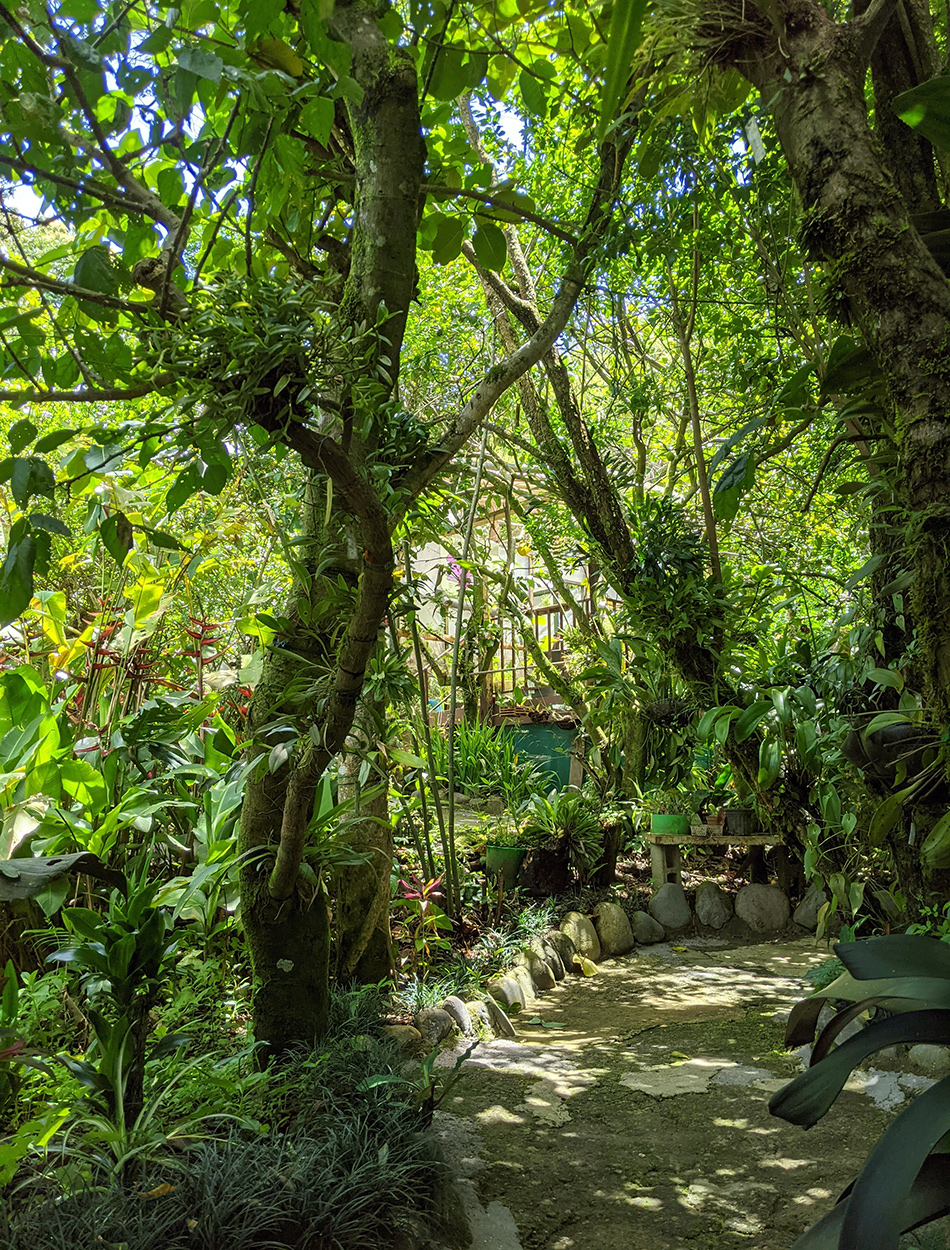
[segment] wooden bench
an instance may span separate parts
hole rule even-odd
[[[722,826],[693,825],[685,835],[647,833],[646,837],[650,847],[651,870],[654,890],[669,882],[681,885],[681,846],[736,846],[748,848],[759,848],[782,845],[783,839],[777,835],[758,833],[747,835],[729,835]]]

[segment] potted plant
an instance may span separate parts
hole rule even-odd
[[[500,873],[505,888],[511,890],[516,887],[519,873],[527,852],[527,848],[520,839],[520,833],[517,829],[501,826],[492,831],[487,840],[485,854],[486,873],[494,880]]]
[[[552,791],[545,798],[535,797],[527,808],[521,824],[521,840],[530,852],[523,874],[525,887],[536,893],[560,893],[566,888],[569,873],[573,871],[580,883],[585,883],[592,867],[600,857],[602,847],[599,821],[587,795],[576,790]]]
[[[695,799],[691,791],[680,789],[656,790],[644,796],[640,803],[641,810],[650,815],[650,828],[652,833],[673,836],[684,836],[688,834],[695,814]]]

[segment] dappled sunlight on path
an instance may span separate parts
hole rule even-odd
[[[518,1038],[481,1045],[437,1120],[449,1157],[462,1177],[463,1198],[473,1220],[474,1250],[713,1250],[755,1245],[756,1250],[786,1250],[849,1181],[888,1119],[858,1083],[841,1097],[839,1109],[807,1134],[768,1115],[767,1097],[798,1070],[799,1061],[781,1048],[787,1009],[806,992],[800,975],[827,956],[812,940],[730,948],[685,940],[677,946],[662,944],[601,965],[597,976],[568,979],[515,1019]]]

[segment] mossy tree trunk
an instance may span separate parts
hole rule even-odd
[[[326,770],[344,749],[362,691],[366,668],[377,646],[395,581],[392,535],[412,501],[448,468],[502,395],[539,361],[566,327],[609,227],[627,148],[612,138],[602,143],[584,230],[569,252],[557,290],[529,340],[488,371],[439,431],[436,443],[413,452],[408,464],[402,450],[387,443],[404,329],[416,282],[416,231],[423,190],[425,149],[420,136],[419,84],[411,51],[390,45],[377,26],[378,8],[365,0],[338,0],[330,19],[330,34],[352,50],[351,75],[363,94],[347,93],[345,105],[352,143],[353,197],[347,273],[339,304],[340,331],[352,341],[374,345],[365,358],[365,378],[330,398],[326,423],[317,425],[305,414],[290,422],[258,412],[257,422],[293,451],[320,481],[332,483],[332,508],[356,543],[357,559],[348,573],[353,597],[343,607],[336,604],[339,582],[321,574],[314,519],[303,537],[312,557],[297,562],[287,633],[269,649],[250,713],[252,771],[241,819],[243,919],[255,965],[255,1034],[273,1053],[314,1039],[326,1029],[328,946],[326,907],[318,879],[302,870],[315,795]],[[328,631],[328,615],[343,628]],[[310,680],[310,701],[299,695]]]
[[[388,810],[388,779],[382,758],[373,766],[371,760],[377,745],[378,727],[385,714],[385,707],[379,702],[361,701],[342,761],[339,797],[353,802],[354,808],[345,814],[348,844],[353,850],[369,857],[366,862],[341,871],[335,892],[336,978],[342,983],[376,984],[391,974],[392,966],[389,912],[390,876],[393,858],[393,839]]]
[[[360,387],[334,397],[339,420],[332,437],[296,422],[274,431],[298,453],[313,475],[331,484],[345,568],[317,571],[322,555],[316,509],[308,507],[288,613],[291,627],[268,651],[250,711],[252,775],[242,812],[240,847],[249,854],[242,870],[242,915],[255,970],[255,1036],[276,1053],[295,1043],[310,1043],[325,1031],[329,984],[329,931],[326,899],[320,879],[301,872],[315,796],[326,769],[345,745],[393,586],[392,518],[365,467],[385,421],[385,407],[396,383],[400,348],[415,279],[415,239],[424,162],[415,68],[410,54],[392,47],[377,28],[374,10],[361,0],[336,5],[332,34],[353,52],[352,75],[362,90],[362,101],[348,100],[355,186],[348,273],[339,304],[340,333],[372,336]],[[337,572],[352,586],[352,601],[344,607],[327,598],[341,593]],[[340,612],[347,621],[341,637],[336,632]],[[353,562],[345,558],[350,544],[358,555]],[[309,706],[300,695],[309,688]]]
[[[924,138],[886,114],[892,97],[934,73],[939,64],[928,8],[917,0],[901,6],[880,0],[846,24],[835,23],[816,0],[780,0],[768,22],[757,10],[746,17],[736,4],[733,26],[724,30],[720,6],[696,27],[696,45],[715,48],[714,62],[745,74],[766,100],[803,209],[802,240],[811,258],[823,264],[838,310],[861,331],[885,378],[898,461],[899,521],[906,533],[906,563],[912,577],[909,599],[917,643],[917,671],[925,710],[939,737],[950,724],[950,285],[915,226],[914,213],[938,206],[933,151]],[[925,807],[912,814],[919,844],[937,814]],[[866,92],[869,65],[876,94],[877,130],[872,133]],[[926,889],[940,893],[936,877]]]

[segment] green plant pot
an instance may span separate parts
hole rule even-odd
[[[689,834],[690,828],[690,817],[685,814],[652,814],[650,823],[651,833],[673,836],[685,836]]]
[[[487,845],[485,854],[486,870],[489,876],[494,880],[501,872],[504,887],[509,890],[516,888],[519,873],[527,852],[525,848],[508,846],[495,846]]]

